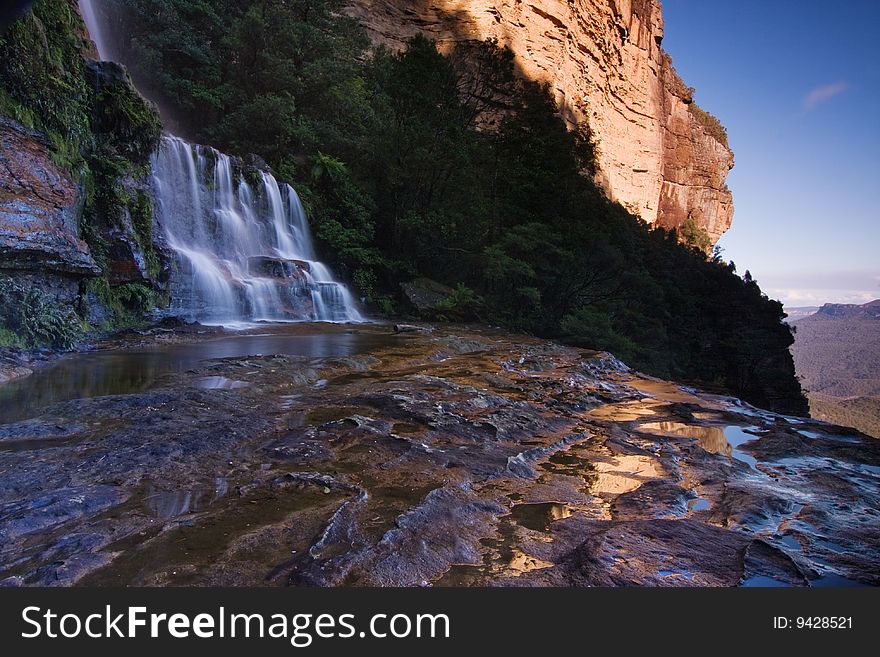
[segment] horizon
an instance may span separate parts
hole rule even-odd
[[[841,4],[775,2],[708,3],[689,0],[664,0],[665,35],[663,45],[685,83],[696,88],[695,99],[702,108],[718,117],[728,130],[736,164],[727,181],[733,193],[735,212],[732,228],[719,241],[725,259],[735,262],[739,275],[749,270],[769,297],[781,300],[786,307],[809,307],[832,303],[862,304],[880,298],[880,267],[875,251],[880,239],[880,220],[871,193],[880,184],[880,171],[875,154],[880,148],[880,126],[869,118],[880,116],[880,70],[872,32],[880,17],[880,3],[856,2]]]

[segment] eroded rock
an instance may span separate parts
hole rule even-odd
[[[868,437],[808,420],[795,421],[696,390],[644,377],[608,357],[487,329],[439,327],[432,333],[390,334],[387,327],[323,328],[315,339],[348,341],[355,333],[363,351],[340,356],[253,355],[209,360],[162,375],[141,390],[62,401],[33,409],[36,416],[0,426],[0,581],[9,585],[318,585],[421,586],[430,585],[553,586],[608,585],[691,586],[877,584],[880,558],[880,445]],[[224,332],[198,333],[198,326],[169,326],[120,342],[133,348],[191,349],[202,340],[224,340]],[[261,327],[258,331],[308,331],[309,327]],[[205,379],[240,382],[235,386],[203,386]]]

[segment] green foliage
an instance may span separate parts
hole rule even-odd
[[[69,305],[61,303],[54,297],[44,294],[36,287],[28,286],[6,277],[0,277],[0,341],[8,346],[18,346],[26,348],[48,347],[62,349],[72,349],[81,335],[82,325],[80,319]]]
[[[435,305],[434,312],[437,318],[446,321],[454,320],[463,321],[479,319],[479,311],[484,305],[484,300],[471,289],[460,283],[446,299]]]
[[[0,38],[0,85],[4,90],[2,104],[3,112],[22,120],[23,124],[45,131],[53,144],[58,163],[77,173],[83,168],[82,153],[91,146],[92,140],[89,112],[91,93],[83,72],[85,64],[82,56],[84,49],[81,33],[81,23],[72,3],[65,0],[38,0],[31,11],[18,20]]]
[[[108,309],[113,313],[113,317],[109,325],[102,327],[108,330],[141,325],[152,309],[157,306],[159,299],[156,291],[145,285],[138,283],[132,283],[115,286],[111,286],[105,277],[100,277],[89,281],[89,288]]]
[[[397,305],[392,297],[388,296],[383,296],[376,299],[376,304],[381,314],[387,317],[394,317],[397,313]]]
[[[445,56],[429,40],[416,36],[401,53],[380,48],[368,54],[363,32],[341,12],[343,0],[244,0],[121,0],[119,46],[138,81],[159,96],[186,135],[240,155],[256,151],[280,176],[295,184],[308,210],[321,256],[387,315],[406,307],[399,284],[424,276],[456,290],[436,311],[450,320],[475,318],[620,354],[634,366],[661,375],[717,384],[749,400],[796,412],[806,410],[788,352],[792,334],[781,322],[781,309],[718,257],[708,258],[709,238],[691,222],[680,229],[683,245],[674,234],[653,230],[603,195],[594,182],[595,160],[589,129],[567,130],[548,87],[516,77],[512,53],[492,42],[465,45]],[[727,142],[719,124],[692,104],[691,109],[710,133]]]
[[[10,117],[27,128],[34,129],[36,121],[33,112],[28,109],[12,98],[6,90],[0,86],[0,114]]]
[[[156,109],[142,98],[123,71],[111,65],[97,64],[89,73],[95,90],[92,130],[97,140],[99,157],[118,157],[134,165],[145,165],[158,145],[162,132],[162,125]]]
[[[690,215],[679,228],[678,233],[685,243],[705,253],[709,253],[713,246],[711,239],[706,230],[696,224],[692,217]]]
[[[107,269],[106,230],[121,226],[125,212],[130,213],[137,238],[143,248],[151,273],[158,274],[161,265],[152,244],[152,205],[146,194],[129,192],[148,176],[148,160],[157,145],[163,129],[157,111],[138,94],[124,70],[114,64],[86,62],[83,36],[85,29],[74,3],[69,0],[36,0],[33,10],[16,21],[0,39],[0,112],[47,135],[53,160],[80,181],[85,191],[85,207],[80,219],[80,233],[89,245],[96,263]],[[74,311],[55,311],[49,297],[23,296],[26,306],[10,325],[26,345],[69,346],[73,337]],[[122,288],[108,293],[112,306],[127,314],[142,312],[155,301],[155,295],[139,289]],[[96,285],[109,288],[103,278]]]
[[[726,128],[715,116],[699,107],[695,101],[689,104],[688,109],[698,122],[706,131],[710,135],[727,148],[729,148],[729,140]]]
[[[154,206],[151,197],[141,190],[138,190],[134,199],[131,199],[128,205],[135,233],[143,249],[152,245],[152,228],[154,212]]]
[[[26,347],[25,343],[19,335],[4,326],[0,326],[0,348],[25,349]]]
[[[565,316],[561,323],[561,329],[577,343],[601,348],[609,351],[626,361],[631,361],[638,352],[638,346],[629,338],[616,332],[611,314],[586,306],[577,309],[572,313]]]

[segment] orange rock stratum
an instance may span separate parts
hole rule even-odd
[[[692,90],[678,77],[661,45],[664,27],[660,0],[351,0],[348,12],[363,22],[374,41],[397,48],[419,32],[437,41],[441,49],[448,49],[458,42],[494,38],[514,51],[522,75],[551,83],[565,119],[570,122],[588,121],[597,147],[601,182],[611,196],[648,222],[668,227],[678,226],[690,217],[716,241],[731,225],[733,210],[732,195],[726,185],[726,177],[733,164],[733,154],[718,131],[692,103]]]

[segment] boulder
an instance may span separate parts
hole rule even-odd
[[[428,278],[418,278],[409,282],[401,283],[401,287],[406,297],[415,308],[422,312],[429,311],[435,309],[437,305],[449,297],[455,291],[451,288]]]
[[[286,259],[267,256],[254,256],[249,259],[248,266],[250,274],[256,276],[264,276],[283,279],[299,278],[303,276],[303,272],[310,272],[310,265],[307,261]]]

